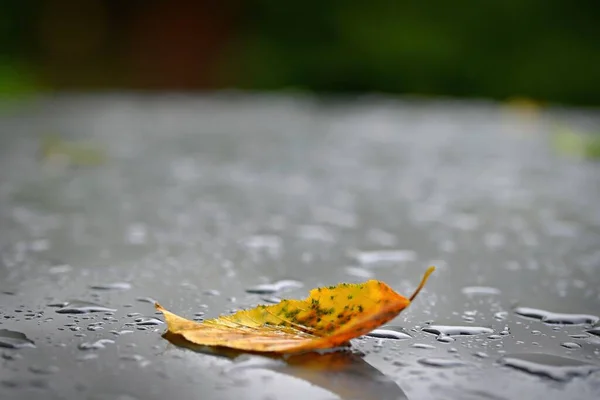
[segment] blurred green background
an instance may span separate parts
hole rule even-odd
[[[379,92],[431,96],[478,97],[502,99],[522,97],[544,102],[600,106],[600,27],[597,0],[392,1],[310,0],[297,1],[251,0],[243,1],[195,0],[0,0],[0,93],[7,97],[49,91],[147,90],[190,91],[236,88],[254,90],[292,90],[343,93]]]

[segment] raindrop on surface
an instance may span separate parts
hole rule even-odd
[[[550,324],[575,325],[596,324],[600,319],[598,316],[586,314],[556,313],[545,310],[526,307],[518,307],[513,311],[517,314],[521,316],[537,319],[545,323]]]
[[[156,300],[150,297],[139,297],[135,299],[137,300],[135,301],[142,302],[153,304],[157,303]]]
[[[97,331],[105,329],[101,326],[95,325],[91,325],[87,327],[87,330],[90,331]]]
[[[369,279],[373,277],[373,273],[370,271],[363,268],[350,266],[345,268],[345,272],[349,275],[362,279]]]
[[[400,327],[388,326],[384,326],[384,327],[376,329],[366,334],[366,336],[383,339],[392,339],[401,340],[410,339],[413,337],[407,333],[406,333],[404,329]]]
[[[572,334],[568,336],[574,339],[585,339],[589,337],[589,335],[585,334]]]
[[[95,285],[91,285],[90,288],[96,290],[127,290],[131,289],[132,285],[130,283],[124,282],[115,282],[113,283],[101,284]]]
[[[531,374],[546,377],[558,381],[564,382],[576,377],[585,377],[596,371],[600,370],[600,367],[577,360],[558,356],[540,353],[525,353],[521,354],[511,354],[503,357],[498,361],[503,365],[517,369]]]
[[[600,336],[600,327],[596,327],[598,328],[593,328],[586,331],[587,332],[594,335],[599,336]]]
[[[201,292],[204,294],[210,296],[219,296],[220,294],[221,293],[217,290],[211,289]]]
[[[82,343],[78,345],[78,349],[83,350],[91,350],[104,349],[106,344],[114,344],[115,342],[114,340],[108,339],[101,339],[95,342],[90,342]]]
[[[61,274],[70,272],[73,268],[71,266],[67,264],[62,264],[64,265],[56,265],[49,268],[48,271],[51,274]]]
[[[283,243],[282,239],[278,236],[272,235],[256,235],[246,239],[242,242],[244,246],[251,250],[258,251],[262,250],[266,251],[273,256],[278,255],[281,250]]]
[[[274,304],[280,303],[282,299],[278,297],[274,296],[265,296],[260,299],[267,303]]]
[[[531,334],[536,335],[540,335],[541,333],[542,332],[538,330],[535,330],[531,331]]]
[[[141,317],[135,319],[136,325],[141,326],[153,326],[160,325],[164,323],[163,321],[157,318],[153,317]]]
[[[16,360],[21,358],[23,357],[19,354],[14,352],[3,352],[1,355],[1,357],[5,360]]]
[[[84,301],[75,300],[73,301],[69,301],[61,304],[59,309],[55,311],[60,314],[82,314],[98,312],[115,312],[116,310],[93,303]]]
[[[15,349],[26,348],[24,347],[34,348],[36,347],[33,341],[29,339],[26,335],[20,332],[4,329],[0,329],[0,347]]]
[[[90,353],[77,357],[77,361],[86,361],[93,360],[98,358],[98,355],[94,353]]]
[[[505,320],[507,318],[508,314],[508,312],[504,311],[499,311],[501,312],[497,312],[494,314],[494,318],[497,320]]]
[[[274,283],[258,285],[254,287],[246,289],[246,293],[259,294],[271,294],[282,291],[291,289],[300,288],[304,286],[302,282],[297,281],[293,280],[282,280]]]
[[[488,339],[495,340],[501,339],[502,337],[501,335],[493,334],[494,335],[490,335],[489,334]]]
[[[425,332],[440,335],[454,336],[465,335],[469,335],[490,334],[494,332],[491,328],[475,326],[461,326],[439,325],[430,325],[421,329]]]
[[[436,337],[437,342],[438,341],[444,343],[450,343],[455,341],[455,338],[452,337],[447,335],[441,334]]]
[[[41,366],[34,365],[29,367],[29,371],[36,374],[44,375],[48,375],[56,373],[60,371],[60,370],[57,366],[53,366],[53,365],[45,367]]]
[[[470,287],[465,287],[461,289],[461,292],[466,295],[500,295],[501,293],[502,292],[498,289],[493,287],[481,286],[468,286]]]
[[[465,366],[467,364],[459,360],[446,358],[435,358],[423,358],[418,360],[419,363],[426,366],[436,367],[443,368],[448,368]]]
[[[130,361],[134,361],[138,363],[139,366],[143,368],[150,364],[150,361],[145,358],[141,355],[137,354],[130,354],[126,355],[121,355],[119,358],[122,360]]]
[[[417,258],[416,252],[409,250],[384,250],[380,251],[367,251],[359,252],[356,256],[356,258],[360,264],[367,266],[368,265],[387,264],[394,263],[415,261]]]
[[[138,312],[130,312],[132,313],[128,313],[127,316],[128,317],[134,317],[141,316],[142,314]]]
[[[420,349],[435,349],[435,346],[434,346],[427,344],[419,343],[415,343],[410,346],[410,347]]]
[[[123,330],[119,331],[115,330],[111,330],[110,333],[112,333],[114,335],[118,336],[126,334],[132,333],[135,331],[129,330]]]
[[[562,345],[560,346],[570,349],[577,349],[581,348],[581,345],[577,343],[573,342],[564,342],[560,344]]]

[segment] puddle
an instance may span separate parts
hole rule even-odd
[[[118,310],[110,308],[95,303],[84,301],[74,300],[62,303],[56,304],[51,304],[48,306],[55,307],[61,307],[55,311],[60,314],[82,314],[104,312],[114,312]]]
[[[565,382],[577,377],[585,377],[599,370],[600,367],[587,363],[573,359],[552,355],[540,353],[526,353],[522,354],[512,354],[504,356],[499,360],[500,364],[510,367],[532,374],[552,379],[558,381]]]
[[[36,347],[33,341],[27,337],[24,333],[5,329],[0,329],[0,347],[15,349],[26,348],[34,348]]]
[[[494,332],[491,328],[476,326],[464,326],[442,325],[430,325],[421,329],[425,332],[440,335],[451,336],[470,335],[491,334]]]
[[[514,309],[515,313],[521,316],[537,319],[545,323],[549,324],[572,325],[592,325],[598,322],[600,319],[597,315],[562,313],[557,313],[545,310],[526,307],[519,307]]]
[[[403,340],[410,339],[413,337],[400,327],[389,326],[385,327],[373,330],[364,336],[374,337],[373,338],[390,339]]]

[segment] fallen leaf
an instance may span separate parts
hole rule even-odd
[[[168,311],[156,302],[155,307],[164,314],[168,329],[168,333],[178,335],[193,343],[208,346],[219,346],[246,351],[259,352],[293,353],[333,348],[347,344],[349,340],[365,334],[396,317],[413,300],[423,287],[435,267],[429,267],[412,296],[408,299],[398,294],[385,283],[375,280],[371,280],[358,284],[341,284],[334,286],[313,289],[305,300],[283,300],[278,304],[267,306],[262,305],[252,309],[240,311],[234,314],[204,321],[200,323],[183,318]]]

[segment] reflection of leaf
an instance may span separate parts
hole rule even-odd
[[[398,400],[407,399],[406,395],[396,383],[363,359],[360,355],[347,351],[322,354],[313,352],[288,356],[284,358],[273,354],[266,354],[267,357],[282,360],[282,363],[260,363],[256,368],[266,369],[300,379],[334,393],[342,400],[359,399]],[[241,351],[222,347],[210,347],[197,345],[182,338],[182,336],[167,332],[162,336],[173,344],[196,352],[225,358],[234,359],[243,354]]]
[[[434,269],[430,267],[412,296],[408,299],[400,295],[383,282],[372,280],[359,284],[340,284],[336,286],[313,289],[305,300],[283,300],[276,305],[262,306],[198,323],[175,315],[156,304],[156,308],[164,313],[169,333],[180,335],[187,340],[197,344],[209,346],[222,346],[246,351],[263,352],[292,353],[337,347],[346,344],[349,340],[367,333],[397,316],[417,295]]]

